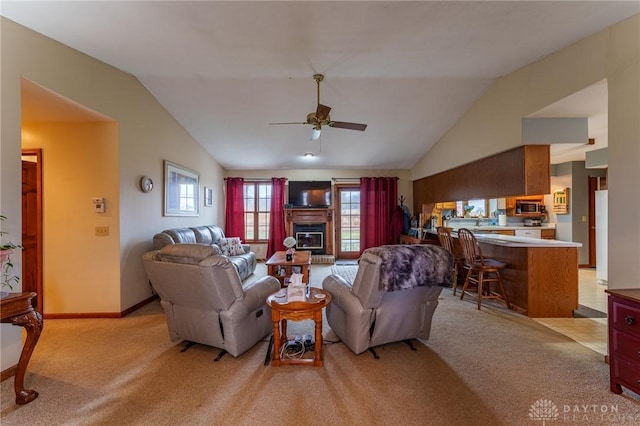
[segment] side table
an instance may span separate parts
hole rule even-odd
[[[39,338],[43,326],[42,317],[33,307],[31,300],[36,297],[36,293],[32,292],[24,292],[22,293],[11,293],[6,297],[0,300],[0,304],[1,322],[24,327],[26,329],[27,335],[19,360],[16,371],[14,382],[14,386],[16,397],[16,403],[22,405],[29,403],[38,397],[38,392],[32,389],[24,389],[24,379],[28,363]]]
[[[309,364],[315,366],[323,366],[322,353],[322,309],[330,303],[332,299],[332,295],[322,289],[311,287],[309,295],[304,301],[288,302],[286,294],[286,290],[282,289],[267,298],[267,304],[270,305],[273,325],[273,357],[271,365],[276,366],[291,364]],[[288,359],[280,359],[280,349],[282,345],[287,339],[287,320],[301,321],[302,320],[312,319],[315,324],[315,337],[314,358]]]
[[[302,282],[308,283],[310,279],[311,251],[300,250],[295,252],[291,261],[286,260],[286,251],[278,251],[268,259],[266,263],[269,275],[276,277],[280,282],[281,288],[288,286],[287,282],[296,267],[298,272],[303,274]]]

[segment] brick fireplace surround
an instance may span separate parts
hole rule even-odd
[[[333,246],[334,235],[333,216],[333,209],[327,208],[295,208],[293,209],[285,209],[285,214],[287,231],[287,235],[294,236],[294,225],[297,224],[309,225],[316,224],[325,224],[325,236],[324,240],[325,246],[325,255],[334,255]]]

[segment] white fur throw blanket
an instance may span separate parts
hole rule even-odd
[[[449,252],[440,246],[432,245],[386,245],[370,248],[364,251],[378,255],[382,260],[380,267],[380,282],[381,290],[390,291],[409,289],[419,286],[451,286],[453,278],[453,258]]]

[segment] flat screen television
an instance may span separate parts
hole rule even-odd
[[[289,181],[288,186],[288,199],[290,207],[323,208],[331,206],[332,198],[332,194],[331,181]]]

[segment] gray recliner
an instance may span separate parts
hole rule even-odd
[[[329,326],[342,341],[357,355],[368,349],[377,357],[373,348],[379,345],[400,341],[408,341],[415,338],[428,339],[430,334],[432,318],[443,286],[450,286],[452,279],[452,256],[445,250],[438,246],[383,246],[385,253],[390,255],[386,262],[394,264],[395,270],[391,269],[384,274],[380,271],[384,260],[376,250],[367,249],[360,258],[356,276],[352,285],[341,276],[331,275],[324,279],[322,285],[332,296],[332,303],[326,307],[326,316]],[[428,282],[410,282],[407,288],[390,291],[381,280],[390,278],[398,282],[406,278],[409,282],[419,276],[424,277],[424,268],[431,269],[427,275],[431,277]],[[409,253],[410,259],[401,260],[399,256]]]
[[[217,359],[227,352],[236,358],[272,332],[271,313],[266,303],[267,296],[279,290],[280,286],[276,278],[269,276],[260,279],[243,287],[237,271],[230,261],[228,257],[220,255],[216,247],[199,244],[172,244],[144,254],[143,259],[148,278],[160,298],[166,317],[169,334],[171,341],[183,340],[212,346],[223,349]]]

